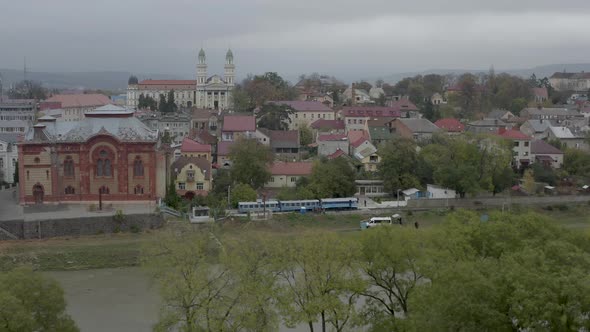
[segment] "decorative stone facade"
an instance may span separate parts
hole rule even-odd
[[[99,112],[86,113],[86,118],[78,122],[63,122],[49,121],[39,122],[27,135],[24,142],[18,145],[19,154],[20,196],[20,204],[71,201],[143,201],[156,199],[156,158],[157,132],[151,130],[144,125],[129,112],[122,114],[107,114]]]

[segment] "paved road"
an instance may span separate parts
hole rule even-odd
[[[12,220],[23,219],[23,208],[17,203],[18,197],[16,188],[12,189],[0,190],[0,220]]]

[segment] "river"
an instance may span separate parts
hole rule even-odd
[[[157,290],[143,270],[138,267],[73,271],[58,271],[46,272],[46,274],[54,278],[60,283],[64,290],[67,303],[67,311],[76,322],[82,332],[146,332],[152,330],[152,325],[157,321],[160,302]],[[309,329],[303,325],[294,329],[287,328],[282,326],[279,332],[305,332]]]

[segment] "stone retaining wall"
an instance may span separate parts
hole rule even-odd
[[[112,233],[116,231],[130,231],[133,229],[141,230],[158,228],[163,226],[164,220],[160,214],[136,214],[134,215],[124,215],[120,220],[116,220],[113,215],[90,217],[46,220],[26,221],[21,220],[5,221],[0,221],[0,227],[21,239],[35,239],[65,236],[95,235],[101,233]],[[0,235],[1,240],[6,238]]]

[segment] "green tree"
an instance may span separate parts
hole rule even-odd
[[[234,208],[237,208],[239,202],[251,202],[256,201],[257,197],[257,193],[250,185],[242,183],[238,183],[238,184],[231,188],[230,187],[231,195],[231,203]]]
[[[271,150],[266,146],[259,144],[255,139],[240,139],[230,147],[229,156],[232,162],[231,175],[233,182],[249,184],[252,188],[256,189],[260,188],[270,180],[271,175],[268,166],[272,163],[273,157]]]
[[[66,304],[63,291],[56,281],[26,268],[22,268],[0,274],[0,283],[3,287],[0,291],[0,331],[39,331],[43,332],[58,331],[68,332],[73,331],[79,331],[74,322],[66,312]]]
[[[289,82],[285,80],[275,72],[267,72],[266,74],[247,77],[242,83],[243,88],[249,96],[251,103],[254,107],[259,107],[263,105],[268,101],[288,100],[292,100],[297,96],[297,91],[293,88]]]
[[[311,130],[308,126],[305,125],[300,127],[299,131],[300,137],[300,145],[304,147],[305,147],[310,144],[313,143],[313,134]]]
[[[348,241],[343,237],[326,233],[314,233],[298,239],[291,239],[280,242],[280,246],[273,251],[276,259],[279,289],[278,296],[281,312],[287,326],[293,327],[301,322],[308,325],[310,331],[314,332],[314,322],[319,322],[322,332],[327,331],[327,326],[331,324],[335,331],[341,331],[347,326],[354,326],[355,316],[355,305],[359,295],[363,288],[363,284],[355,264],[355,256],[357,252],[354,242]]]
[[[291,122],[291,115],[294,114],[294,110],[290,107],[288,105],[271,103],[266,103],[260,107],[260,111],[256,114],[258,126],[264,128],[271,130],[288,130],[289,126]]]
[[[571,175],[579,176],[588,178],[590,175],[590,154],[580,150],[576,149],[566,149],[564,156],[564,167],[567,172]]]
[[[171,179],[170,183],[169,183],[164,201],[166,205],[174,209],[178,209],[180,205],[181,201],[181,197],[177,194],[176,190],[176,186],[175,179]]]
[[[268,264],[265,260],[270,253],[260,246],[256,246],[259,242],[250,240],[245,243],[226,243],[212,232],[193,232],[187,229],[181,232],[169,232],[162,235],[155,241],[147,245],[143,251],[142,262],[157,282],[162,300],[162,310],[159,322],[154,326],[154,331],[164,331],[177,330],[190,332],[207,331],[274,331],[277,327],[272,302],[268,300],[272,295],[271,289],[274,284],[273,275],[265,268]],[[246,243],[244,248],[239,246]]]
[[[319,161],[314,164],[310,178],[310,183],[309,188],[314,194],[316,198],[330,198],[349,197],[356,192],[355,179],[355,172],[347,160],[343,158],[336,158],[336,159],[324,161]]]
[[[379,167],[379,173],[384,182],[384,186],[385,190],[391,193],[395,193],[399,189],[403,190],[414,187],[419,187],[420,183],[415,171],[418,165],[418,159],[417,146],[412,140],[399,138],[385,143],[379,147],[379,154],[382,158]]]
[[[175,101],[175,95],[173,90],[170,90],[168,93],[166,102],[165,107],[166,112],[176,112],[178,108]]]
[[[366,299],[364,310],[364,315],[370,323],[384,330],[395,330],[394,326],[399,325],[399,319],[404,319],[410,314],[409,307],[409,300],[415,290],[424,279],[424,273],[421,266],[420,261],[424,259],[426,254],[426,244],[425,237],[411,229],[406,228],[398,229],[390,227],[382,227],[362,234],[361,241],[361,253],[360,262],[363,278],[367,283],[363,295]]]
[[[250,112],[255,108],[250,97],[248,93],[242,86],[243,85],[238,84],[234,88],[231,95],[232,103],[231,102],[234,112],[244,113]]]
[[[168,104],[166,100],[166,95],[164,94],[160,94],[159,96],[158,111],[164,113],[168,111]]]

